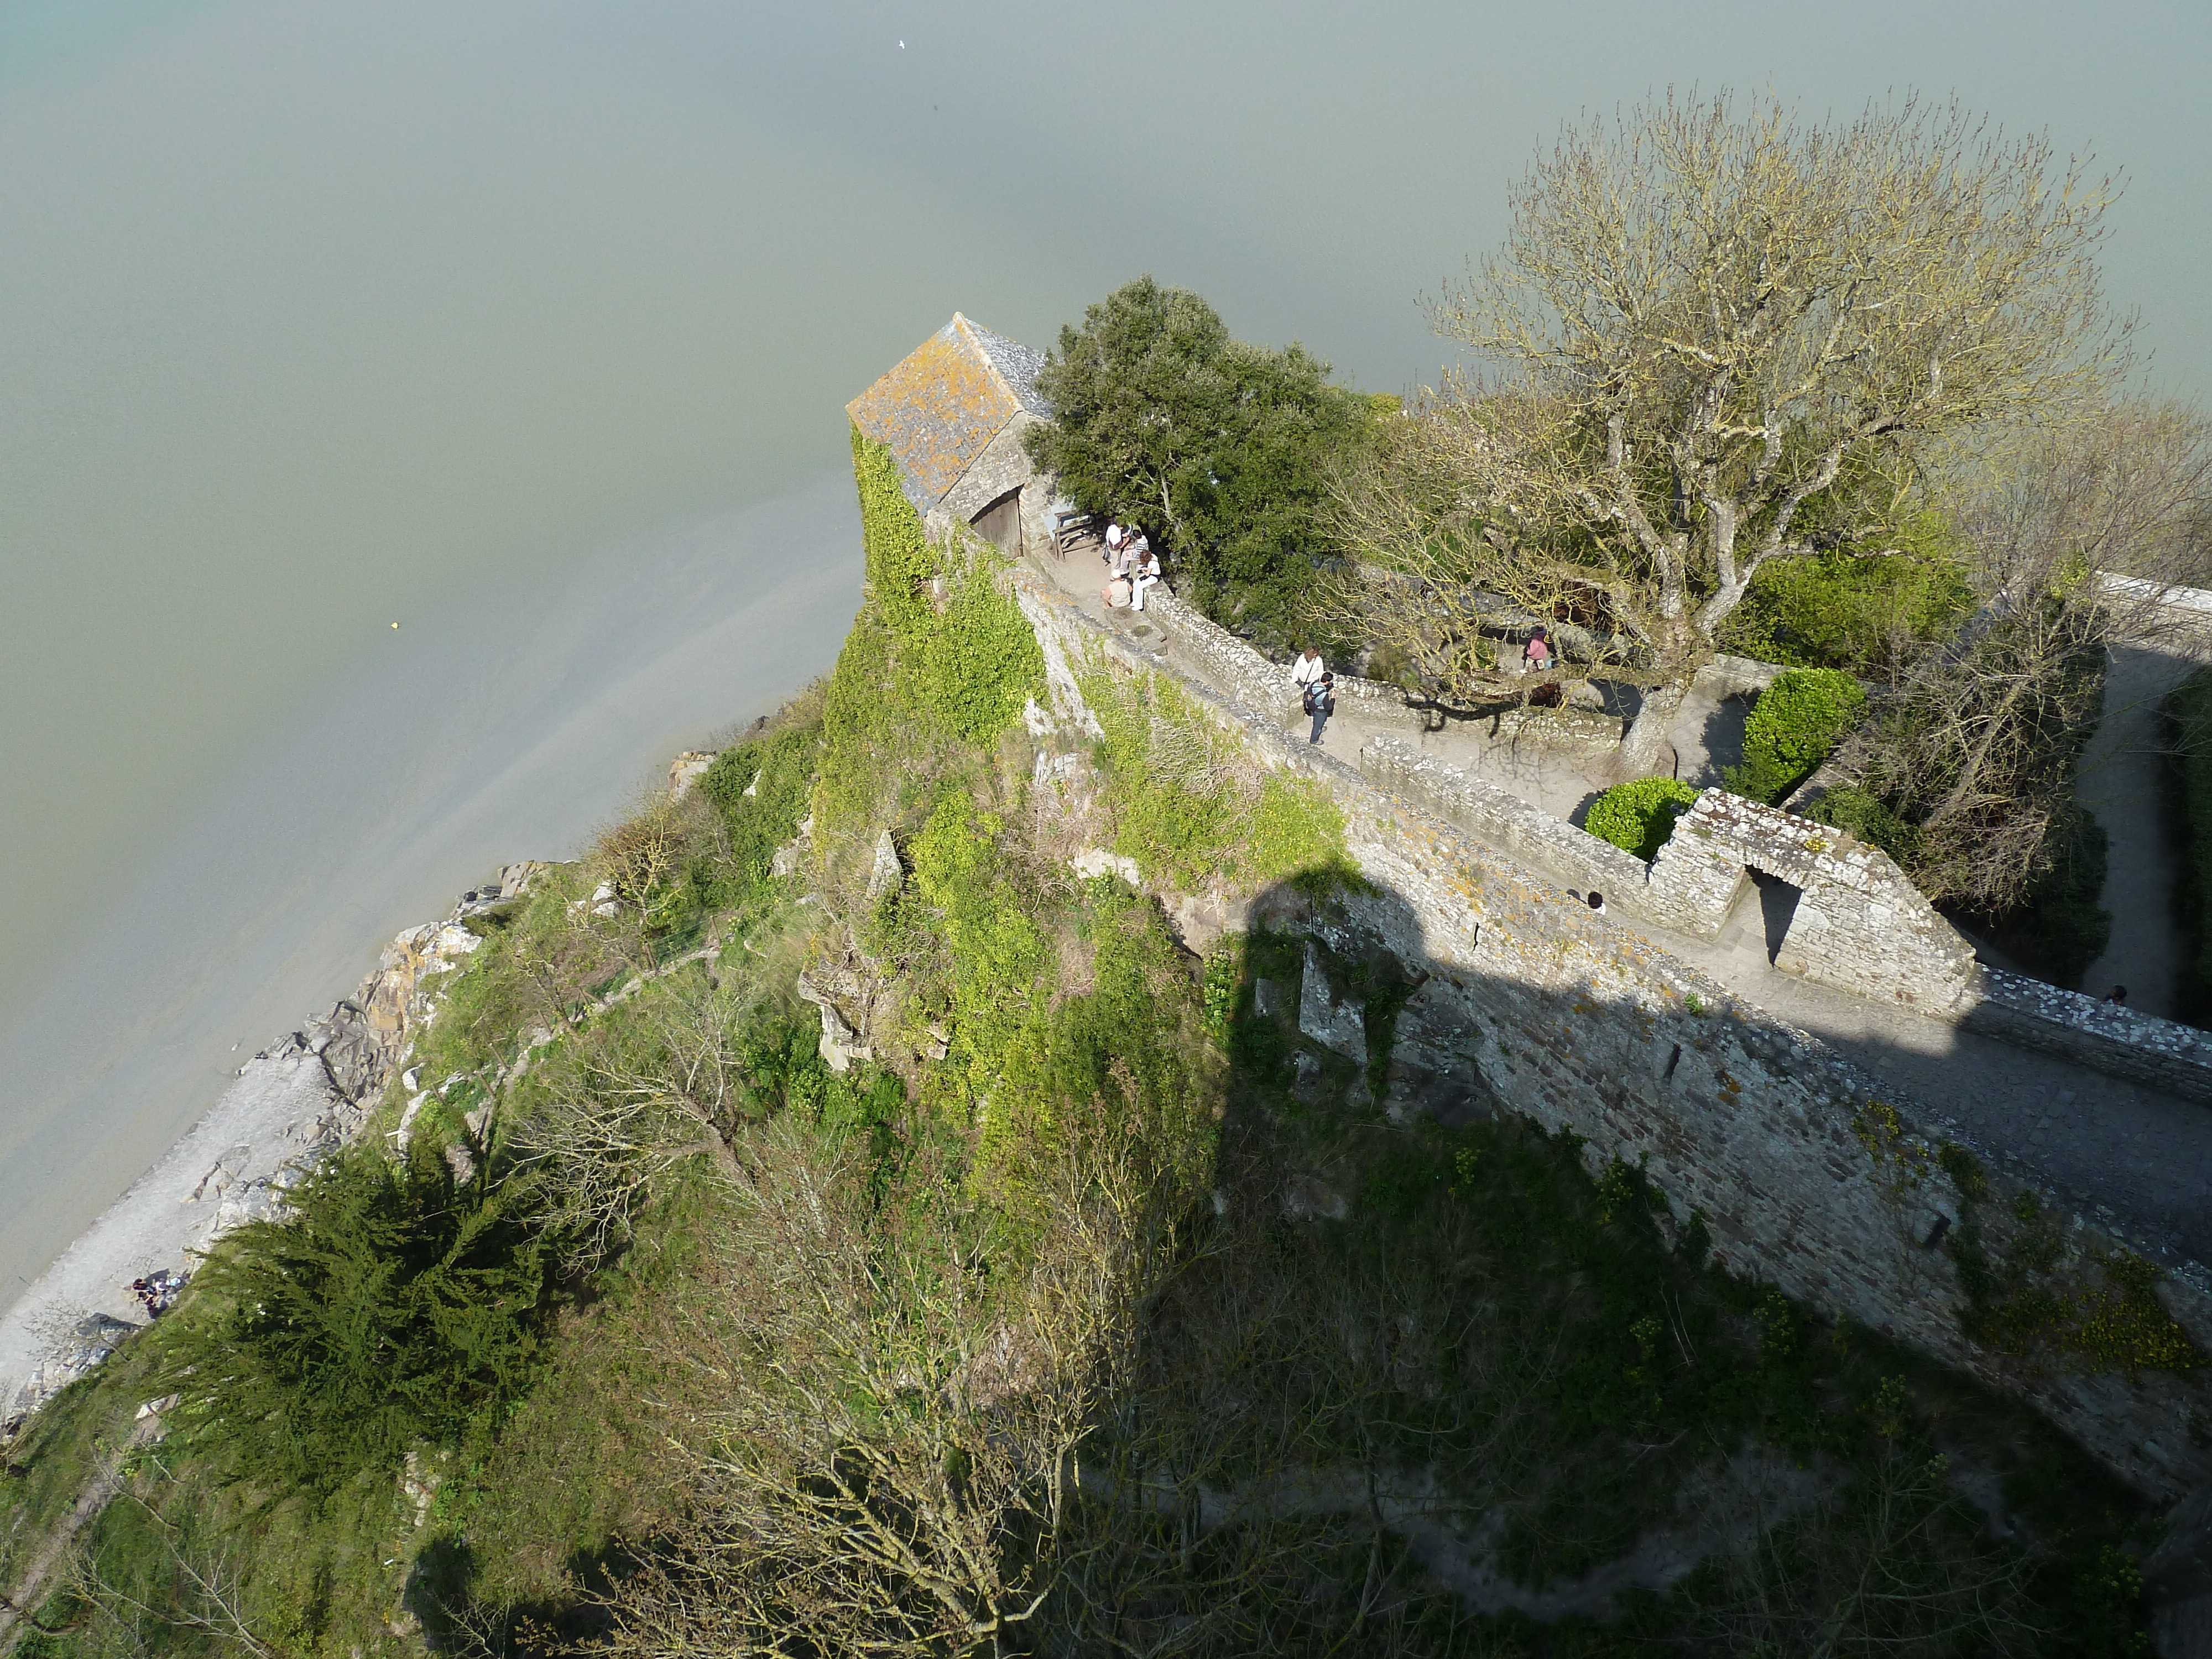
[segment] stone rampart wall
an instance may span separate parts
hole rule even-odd
[[[2192,1100],[2212,1103],[2212,1034],[2008,972],[1978,967],[1958,1011],[1961,1027]]]
[[[2149,1494],[2174,1498],[2212,1479],[2212,1455],[2191,1441],[2190,1422],[2212,1424],[2212,1389],[2201,1372],[2125,1376],[2051,1370],[2039,1376],[1971,1342],[1959,1326],[1962,1291],[1950,1255],[1926,1243],[1937,1218],[1959,1215],[1960,1194],[1917,1148],[1965,1138],[1925,1107],[1883,1096],[1912,1137],[1900,1156],[1883,1150],[1875,1084],[1811,1037],[1743,1003],[1638,933],[1620,916],[1595,915],[1515,858],[1448,823],[1381,774],[1371,778],[1290,736],[1265,708],[1186,678],[1185,687],[1210,716],[1238,731],[1265,763],[1314,778],[1344,810],[1350,851],[1373,889],[1347,895],[1321,924],[1346,946],[1373,940],[1431,977],[1401,1018],[1400,1055],[1407,1064],[1459,1073],[1467,1086],[1551,1129],[1572,1129],[1594,1170],[1616,1158],[1643,1165],[1679,1222],[1702,1212],[1722,1261],[1838,1316],[1859,1321],[2033,1401],[2115,1471]],[[1171,672],[1165,659],[1104,629],[1029,571],[1012,576],[1051,659],[1099,660],[1121,672]],[[2167,1306],[2202,1344],[2212,1345],[2212,1296],[2200,1268],[2168,1262]],[[1071,681],[1055,674],[1052,696],[1059,719],[1085,719]],[[2117,1242],[2077,1222],[2073,1249],[2086,1261]],[[1246,667],[1223,677],[1275,701],[1278,686]]]

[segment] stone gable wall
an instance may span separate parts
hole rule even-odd
[[[1679,1223],[1700,1212],[1727,1267],[1766,1280],[1834,1317],[1855,1319],[2033,1401],[2124,1479],[2158,1498],[2174,1498],[2212,1480],[2212,1455],[2191,1440],[2190,1423],[2212,1425],[2212,1382],[2201,1372],[2124,1376],[2028,1370],[1969,1341],[1959,1325],[1961,1291],[1951,1256],[1925,1243],[1939,1218],[1958,1218],[1960,1195],[1923,1154],[1885,1157],[1864,1114],[1881,1098],[1920,1147],[1965,1137],[1927,1108],[1888,1094],[1817,1041],[1749,1006],[1640,935],[1625,916],[1595,914],[1510,853],[1476,840],[1396,787],[1388,767],[1370,776],[1291,737],[1271,715],[1288,691],[1255,662],[1229,664],[1221,683],[1270,700],[1259,708],[1185,678],[1183,686],[1209,716],[1237,731],[1266,764],[1315,779],[1344,811],[1349,850],[1372,889],[1346,894],[1316,925],[1346,950],[1372,942],[1430,977],[1400,1018],[1399,1067],[1584,1139],[1583,1159],[1595,1171],[1617,1158],[1643,1166]],[[1018,568],[1011,578],[1051,661],[1101,661],[1121,673],[1174,672],[1165,659],[1099,625],[1054,587]],[[2212,1283],[2192,1264],[2167,1261],[2166,1305],[2201,1343],[2212,1345]],[[1058,720],[1085,719],[1071,680],[1054,675],[1051,699]],[[2090,1258],[2118,1242],[2077,1221],[2075,1248]]]
[[[1751,869],[1798,887],[1802,894],[1775,965],[1785,971],[1887,1002],[1943,1011],[1957,1002],[1976,966],[1972,947],[1929,904],[1887,854],[1826,825],[1710,787],[1680,820],[1651,867],[1643,905],[1654,919],[1702,939],[1717,937]]]

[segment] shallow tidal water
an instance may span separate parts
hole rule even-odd
[[[1553,18],[1502,7],[857,5],[281,3],[215,0],[150,9],[90,0],[0,12],[0,1306],[215,1098],[228,1067],[357,982],[384,943],[514,857],[571,857],[680,750],[767,708],[829,665],[858,599],[859,557],[842,405],[957,310],[1041,346],[1086,302],[1143,270],[1204,292],[1246,337],[1304,341],[1372,390],[1432,380],[1443,355],[1417,303],[1504,234],[1505,185],[1561,120],[1678,85],[1772,87],[1819,112],[1917,83],[2130,167],[2108,267],[2115,299],[2141,309],[2163,382],[2185,392],[2212,378],[2194,271],[2212,259],[2212,165],[2197,134],[2195,88],[2212,69],[2212,22],[2197,8],[2146,4],[2117,21],[2052,4],[2014,9],[2002,33],[1898,3],[1820,19],[1727,5],[1681,13],[1608,0]]]

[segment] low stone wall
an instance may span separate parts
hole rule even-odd
[[[1411,744],[1389,737],[1370,740],[1360,750],[1359,771],[1376,785],[1522,860],[1582,896],[1592,889],[1634,912],[1640,908],[1649,872],[1641,859],[1528,803],[1501,787],[1425,754]]]
[[[2172,1499],[2212,1480],[2212,1454],[2191,1439],[2190,1423],[2212,1424],[2212,1381],[2203,1370],[2138,1376],[2028,1367],[1977,1346],[1959,1325],[1963,1293],[1952,1257],[1926,1243],[1938,1218],[1958,1218],[1962,1200],[1927,1149],[1966,1139],[1936,1113],[1884,1091],[1813,1038],[1741,1002],[1612,915],[1598,915],[1510,855],[1447,823],[1392,783],[1420,777],[1419,767],[1369,776],[1294,738],[1265,712],[1187,679],[1184,687],[1208,715],[1237,730],[1265,763],[1314,779],[1344,811],[1349,851],[1372,888],[1345,896],[1316,923],[1341,949],[1376,943],[1430,978],[1400,1019],[1401,1063],[1434,1072],[1447,1068],[1484,1099],[1584,1139],[1584,1160],[1595,1171],[1616,1158],[1643,1166],[1680,1223],[1700,1212],[1726,1267],[1770,1281],[1832,1316],[1858,1321],[2033,1401],[2124,1479],[2154,1497]],[[1102,660],[1118,672],[1169,672],[1164,659],[1132,646],[1026,571],[1014,572],[1024,607],[1053,658]],[[2167,1261],[2165,1304],[2199,1343],[2212,1346],[2212,1282],[2193,1264]],[[2092,1264],[2118,1241],[2077,1218],[2068,1240],[2074,1257]],[[1984,1218],[1992,1246],[2002,1248],[2008,1211],[1993,1203]],[[1085,717],[1056,675],[1053,699],[1060,719]],[[1905,1139],[1887,1136],[1875,1099],[1896,1112]]]
[[[1360,751],[1362,775],[1550,876],[1578,898],[1593,890],[1632,917],[1700,939],[1715,938],[1748,885],[1747,870],[1760,869],[1802,890],[1778,962],[1784,970],[1863,994],[1939,1013],[1954,1004],[1974,969],[1971,947],[1937,915],[1885,855],[1824,826],[1711,789],[1684,816],[1653,866],[1523,801],[1509,791],[1387,737],[1371,740]]]
[[[2055,1056],[2185,1098],[2212,1104],[2212,1034],[2002,970],[1978,967],[1960,1005],[1957,1020],[1963,1028]]]

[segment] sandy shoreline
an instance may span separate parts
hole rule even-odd
[[[264,1212],[285,1169],[338,1143],[349,1118],[362,1115],[335,1091],[320,1058],[288,1041],[248,1063],[211,1109],[47,1267],[0,1320],[0,1420],[14,1420],[86,1369],[98,1340],[94,1331],[78,1332],[94,1316],[137,1327],[148,1318],[131,1291],[131,1280],[161,1269],[184,1270],[224,1227]]]
[[[212,1108],[59,1255],[0,1317],[0,1426],[17,1423],[149,1321],[131,1285],[161,1272],[185,1273],[222,1233],[277,1209],[285,1187],[360,1131],[428,1005],[420,988],[424,976],[451,968],[477,945],[461,919],[501,896],[500,884],[467,894],[447,921],[408,930],[393,940],[356,995],[281,1037],[240,1067]],[[501,871],[507,897],[520,893],[539,866],[523,864]]]

